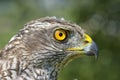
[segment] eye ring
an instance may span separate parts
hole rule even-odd
[[[67,36],[68,38],[67,31],[63,29],[58,29],[56,30],[55,30],[54,34],[54,38],[59,41],[63,41],[66,40]]]

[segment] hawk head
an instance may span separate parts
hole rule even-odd
[[[24,70],[29,67],[29,68],[36,69],[42,69],[48,72],[50,72],[46,74],[50,76],[48,77],[53,80],[51,76],[54,76],[55,79],[56,74],[62,65],[64,65],[69,62],[75,58],[80,56],[83,55],[87,55],[91,56],[93,55],[97,57],[98,53],[97,54],[98,50],[97,47],[95,43],[87,33],[85,33],[83,29],[79,26],[75,24],[73,24],[63,19],[58,19],[54,17],[48,17],[44,18],[41,18],[37,20],[34,20],[26,24],[24,28],[19,31],[18,34],[13,37],[5,48],[6,52],[7,51],[3,56],[9,58],[16,58],[22,61],[24,65],[20,67],[26,68]],[[4,50],[3,52],[5,52]],[[54,72],[56,73],[53,73]]]
[[[71,22],[66,21],[63,19],[58,19],[54,17],[45,17],[47,18],[43,18],[36,20],[34,20],[26,24],[24,28],[20,30],[20,31],[16,37],[19,37],[24,45],[27,49],[29,52],[29,58],[31,62],[35,64],[34,66],[38,67],[44,64],[44,66],[57,65],[63,65],[77,57],[81,56],[82,55],[94,55],[97,57],[98,53],[97,55],[98,50],[96,45],[95,43],[88,34],[85,33],[83,29],[79,26],[75,24],[69,23]],[[19,38],[15,38],[13,39],[17,39]]]

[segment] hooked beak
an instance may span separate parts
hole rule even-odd
[[[91,56],[95,56],[97,59],[98,55],[98,48],[95,42],[91,42],[93,43],[85,47],[84,47],[83,51],[84,50],[86,55]]]
[[[78,55],[79,54],[80,55],[84,54],[82,55],[95,56],[96,59],[98,56],[98,48],[96,44],[91,38],[89,35],[85,34],[84,42],[85,41],[86,41],[88,42],[83,45],[79,47],[80,46],[76,47],[66,49],[69,51],[73,51]]]

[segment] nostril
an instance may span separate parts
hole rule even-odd
[[[85,43],[89,43],[89,41],[85,40]]]

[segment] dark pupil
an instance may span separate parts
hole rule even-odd
[[[62,36],[64,35],[61,33],[59,33],[60,38]]]

